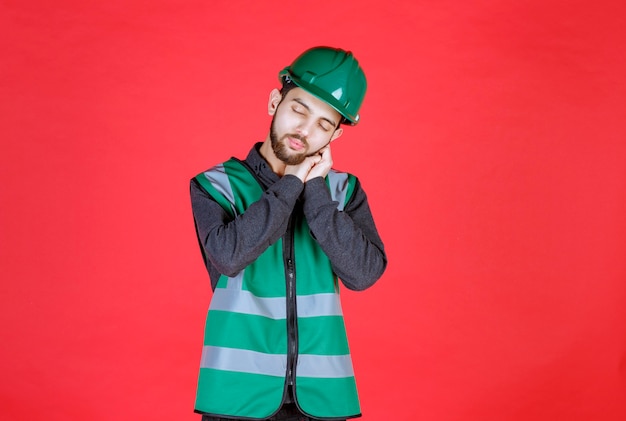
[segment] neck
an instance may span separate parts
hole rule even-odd
[[[284,175],[286,164],[276,157],[273,150],[269,134],[266,139],[261,146],[259,150],[260,153],[267,162],[274,173],[281,177]]]

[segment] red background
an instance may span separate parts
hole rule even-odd
[[[231,155],[244,156],[253,142],[264,139],[270,123],[265,107],[278,71],[304,49],[321,43],[353,50],[370,80],[360,123],[332,145],[336,167],[360,175],[389,255],[389,268],[377,285],[363,293],[344,292],[344,304],[365,420],[625,420],[626,414],[626,8],[623,1],[493,1],[302,2],[133,0],[77,1],[1,1],[0,6],[0,195],[1,272],[0,415],[4,420],[198,420],[192,409],[210,286],[196,242],[188,197],[188,178]]]

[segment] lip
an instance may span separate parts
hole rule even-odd
[[[300,140],[290,137],[288,138],[289,146],[293,149],[299,151],[303,149],[304,149],[305,145]]]

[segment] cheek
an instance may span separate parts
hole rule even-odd
[[[285,113],[277,113],[275,117],[275,121],[274,124],[278,131],[279,130],[285,132],[293,131],[294,123],[293,119],[290,119],[288,115],[285,115]]]
[[[272,122],[272,127],[275,133],[280,134],[284,134],[285,132],[285,125],[283,120],[279,118],[274,118]]]
[[[308,140],[310,145],[314,149],[318,149],[323,147],[327,145],[331,140],[332,134],[327,133],[320,130],[320,131],[315,133],[313,136],[309,136]]]

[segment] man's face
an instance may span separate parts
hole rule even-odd
[[[279,96],[270,98],[270,110],[274,101],[275,110],[270,129],[270,136],[272,148],[275,156],[288,165],[296,165],[300,163],[308,156],[313,155],[330,142],[341,135],[342,129],[338,128],[341,117],[339,113],[326,103],[298,87],[297,87],[290,90],[282,100]]]

